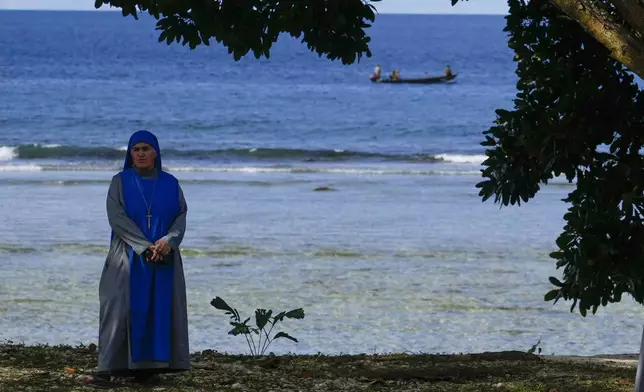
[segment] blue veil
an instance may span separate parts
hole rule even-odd
[[[146,130],[139,130],[133,134],[130,138],[128,145],[124,163],[123,170],[133,167],[133,163],[131,155],[131,151],[134,145],[138,143],[143,142],[149,144],[156,152],[155,167],[159,172],[162,171],[162,164],[161,153],[158,140],[156,136],[152,133]]]

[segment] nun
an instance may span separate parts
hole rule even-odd
[[[144,130],[134,133],[129,140],[123,170],[113,177],[108,192],[106,206],[108,220],[112,230],[110,246],[99,284],[100,313],[98,355],[98,371],[93,379],[94,384],[108,387],[114,377],[132,377],[137,382],[147,382],[162,373],[190,370],[186,290],[180,246],[186,229],[187,204],[178,181],[174,176],[163,171],[160,146],[155,135]]]

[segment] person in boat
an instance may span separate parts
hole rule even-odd
[[[445,69],[444,74],[445,77],[449,78],[453,77],[453,74],[451,69],[449,65],[447,65]]]
[[[187,205],[177,178],[163,170],[159,144],[156,136],[147,131],[137,131],[129,139],[123,170],[113,176],[108,192],[106,205],[108,221],[112,231],[109,251],[103,269],[99,285],[100,313],[98,353],[98,371],[91,382],[100,387],[113,387],[111,377],[134,377],[135,381],[149,382],[156,374],[189,370],[190,365],[186,290],[180,246],[186,229]]]
[[[390,79],[393,81],[399,81],[400,79],[400,72],[398,70],[394,70],[391,72]]]
[[[380,80],[380,79],[382,75],[382,69],[380,66],[380,64],[379,63],[373,71],[373,80]]]

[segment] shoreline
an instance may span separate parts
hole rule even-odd
[[[632,391],[639,354],[580,356],[537,355],[519,351],[490,352],[463,354],[409,354],[405,353],[345,355],[272,355],[254,358],[246,355],[233,355],[220,353],[212,350],[191,353],[192,369],[182,373],[162,376],[154,390],[191,392],[204,391],[290,391],[398,391],[435,391],[439,392],[510,391],[524,392],[563,391],[569,392],[594,391]],[[97,353],[95,345],[65,346],[29,345],[0,343],[0,391],[87,391],[95,389],[86,384],[96,368]],[[137,391],[150,390],[150,386],[141,387],[124,380],[122,391]]]

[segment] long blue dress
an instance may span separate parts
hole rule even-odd
[[[177,179],[162,170],[161,153],[156,137],[147,131],[139,131],[132,135],[122,172],[113,177],[107,200],[108,219],[112,230],[111,246],[100,281],[99,371],[117,375],[133,371],[143,370],[156,372],[186,370],[190,368],[189,357],[186,294],[182,260],[179,247],[185,233],[187,206]],[[141,172],[133,167],[130,156],[131,147],[140,142],[146,142],[158,152],[154,170],[146,173]],[[145,252],[150,245],[162,238],[167,239],[173,251],[160,263],[150,263],[145,260]]]

